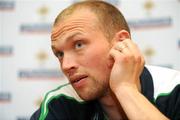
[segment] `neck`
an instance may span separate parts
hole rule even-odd
[[[124,112],[120,104],[114,94],[110,91],[106,94],[106,95],[100,98],[99,101],[105,113],[110,120],[118,120],[116,119],[120,120],[127,119],[127,117]]]

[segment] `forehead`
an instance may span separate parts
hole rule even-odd
[[[99,27],[98,23],[98,19],[96,15],[94,13],[87,9],[78,9],[80,10],[75,10],[72,14],[67,16],[62,20],[58,21],[56,25],[53,27],[52,32],[52,40],[63,33],[64,31],[73,29],[84,28],[89,28],[94,29]]]

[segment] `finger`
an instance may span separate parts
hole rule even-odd
[[[119,42],[117,42],[116,46],[115,44],[115,49],[118,50],[120,51],[118,52],[122,52],[122,54],[124,49],[128,48],[128,45],[125,43],[121,41]]]
[[[114,61],[114,64],[119,64],[117,66],[121,67],[120,66],[123,68],[126,66],[132,66],[130,67],[134,66],[134,62],[128,57],[130,56],[128,56],[116,49],[111,49],[110,52],[110,56],[113,57]]]
[[[113,58],[115,62],[120,61],[121,61],[121,60],[124,55],[118,50],[114,48],[112,48],[109,53],[109,55]]]
[[[127,42],[121,41],[122,42],[118,42],[115,47],[115,49],[122,53],[123,55],[124,53],[124,59],[128,60],[126,61],[130,61],[134,60],[134,54],[129,47],[129,44]]]
[[[129,39],[127,39],[123,41],[123,44],[127,44],[125,45],[129,47],[127,47],[128,49],[130,51],[128,51],[130,55],[131,54],[134,58],[136,60],[140,60],[138,59],[142,58],[142,56],[141,51],[140,51],[138,46],[135,44],[137,43],[135,43],[131,40]],[[125,50],[127,50],[127,49],[124,50],[124,53],[127,52]]]
[[[130,51],[131,52],[135,55],[140,55],[141,53],[138,46],[135,44],[137,43],[135,43],[131,40],[129,39],[127,39],[123,41],[123,44],[127,44],[125,45],[129,47],[128,48]]]
[[[131,40],[129,39],[127,39],[122,42],[125,42],[128,46],[129,52],[130,50],[133,55],[134,59],[134,61],[135,69],[141,71],[141,72],[138,73],[141,73],[142,71],[144,67],[145,62],[144,57],[141,52],[139,48],[136,43],[135,43]]]

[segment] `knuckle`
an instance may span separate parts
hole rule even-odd
[[[137,63],[141,63],[143,60],[141,56],[142,55],[137,55],[135,59],[136,64]]]
[[[128,57],[129,59],[134,60],[135,58],[133,54],[129,54]]]
[[[134,59],[132,55],[127,55],[122,57],[122,61],[125,63],[129,63],[130,62],[134,60],[132,59]]]

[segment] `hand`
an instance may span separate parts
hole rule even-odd
[[[114,63],[112,69],[109,83],[111,88],[114,92],[118,90],[120,87],[125,86],[129,86],[133,87],[137,89],[140,89],[140,76],[142,71],[144,67],[144,59],[138,47],[133,41],[129,39],[125,39],[125,40],[120,41],[115,44],[110,51],[110,56],[114,59]]]
[[[115,44],[110,51],[110,56],[114,59],[114,63],[112,67],[109,84],[112,91],[121,105],[124,111],[128,118],[128,119],[135,120],[168,120],[168,118],[164,115],[152,104],[149,101],[145,96],[139,92],[140,90],[140,76],[144,67],[144,59],[140,52],[140,51],[135,43],[129,39],[124,39],[121,41],[116,41]],[[115,40],[118,40],[118,35],[116,38],[115,36]]]

